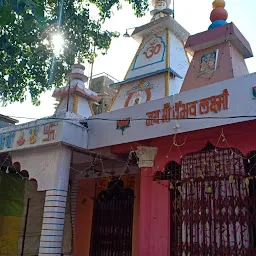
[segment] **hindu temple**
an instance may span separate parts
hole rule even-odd
[[[224,0],[214,0],[208,24],[205,31],[192,35],[175,20],[171,0],[153,0],[152,4],[151,19],[148,23],[134,29],[132,36],[138,43],[138,48],[123,80],[108,85],[115,94],[106,112],[100,114],[94,113],[95,105],[99,104],[103,94],[97,93],[87,86],[84,66],[80,63],[74,64],[66,85],[54,91],[53,96],[59,101],[54,116],[23,124],[0,128],[0,153],[4,154],[6,164],[0,167],[0,255],[47,255],[100,256],[241,255],[256,255],[256,140],[255,136],[256,86],[256,74],[248,71],[245,60],[253,56],[251,46],[237,26],[231,20]]]

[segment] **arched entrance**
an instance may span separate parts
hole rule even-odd
[[[90,251],[90,256],[132,256],[132,244],[133,222],[134,196],[134,190],[130,188],[124,188],[124,182],[119,178],[113,178],[108,184],[107,189],[99,193],[95,201],[93,221],[91,250]]]

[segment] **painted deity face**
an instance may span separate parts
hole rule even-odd
[[[139,104],[140,103],[140,99],[138,98],[137,97],[134,101],[134,105]]]
[[[214,52],[207,53],[202,56],[201,59],[200,73],[204,73],[213,72],[215,69],[215,67],[217,59],[217,51],[212,51]]]

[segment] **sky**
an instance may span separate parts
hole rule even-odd
[[[141,18],[136,18],[130,5],[124,2],[122,10],[114,11],[113,17],[104,24],[104,28],[113,31],[117,31],[122,35],[118,38],[113,40],[107,55],[99,55],[95,61],[93,72],[94,75],[104,72],[114,77],[118,80],[123,80],[126,72],[139,46],[137,42],[131,38],[125,38],[122,36],[125,32],[127,28],[133,28],[148,23],[151,18],[149,13],[145,16]],[[191,34],[195,34],[207,30],[211,23],[209,19],[212,8],[212,0],[175,0],[175,19]],[[256,54],[256,32],[255,34],[256,21],[255,16],[256,4],[256,0],[226,0],[226,9],[229,15],[227,22],[233,22],[243,34],[250,44],[254,53]],[[0,107],[0,114],[7,115],[13,117],[27,117],[25,118],[17,118],[22,123],[32,121],[26,118],[40,118],[54,114],[54,105],[55,101],[51,96],[53,91],[49,91],[41,96],[41,105],[37,107],[32,105],[31,101],[28,97],[27,102],[10,104],[5,107]],[[245,61],[246,62],[250,73],[256,72],[256,56]],[[90,66],[86,66],[86,75],[90,75]],[[132,29],[127,32],[132,32]]]

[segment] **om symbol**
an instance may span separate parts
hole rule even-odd
[[[155,55],[159,53],[161,49],[161,45],[158,41],[158,40],[155,39],[151,44],[150,42],[150,46],[147,49],[143,54],[147,55],[146,56],[146,58],[150,59],[153,55]]]

